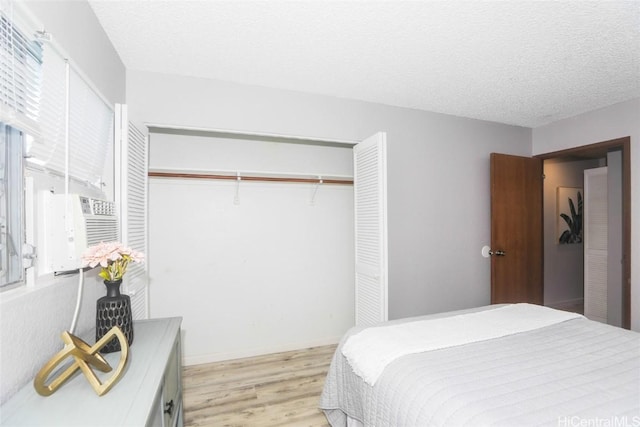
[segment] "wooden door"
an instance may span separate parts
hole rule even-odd
[[[493,254],[491,261],[491,304],[523,302],[543,304],[543,265],[542,196],[543,192],[542,177],[542,159],[531,158],[491,153],[491,246]]]
[[[386,164],[386,133],[380,132],[354,146],[354,186],[355,246],[355,323],[359,326],[368,326],[388,320],[388,293],[387,248]]]

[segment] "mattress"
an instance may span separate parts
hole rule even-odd
[[[388,364],[372,387],[354,373],[348,361],[342,354],[342,347],[349,337],[360,332],[362,328],[352,328],[343,338],[334,355],[321,397],[320,405],[332,427],[360,424],[367,426],[534,426],[545,425],[562,426],[585,425],[640,425],[640,334],[592,321],[581,317],[530,331],[462,345],[403,356]],[[488,306],[481,308],[388,322],[392,324],[438,318],[495,308]]]

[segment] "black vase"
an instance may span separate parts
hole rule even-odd
[[[115,281],[103,281],[107,288],[107,295],[97,300],[96,315],[96,342],[100,339],[115,326],[120,327],[130,346],[133,342],[134,335],[130,296],[120,294],[120,287],[122,279]],[[119,341],[115,337],[100,350],[103,353],[109,353],[121,350]]]

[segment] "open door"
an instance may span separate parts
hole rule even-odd
[[[355,225],[355,323],[359,326],[367,326],[388,320],[388,283],[387,260],[387,219],[386,196],[386,133],[380,132],[366,139],[354,147],[354,205]]]
[[[543,265],[542,194],[543,190],[542,179],[542,159],[532,158],[492,153],[491,158],[491,246],[492,250],[491,269],[491,304],[525,302],[543,305]]]

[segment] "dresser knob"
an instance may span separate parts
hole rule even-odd
[[[174,404],[173,400],[170,401],[165,403],[164,413],[170,414],[168,415],[171,416],[172,414]]]

